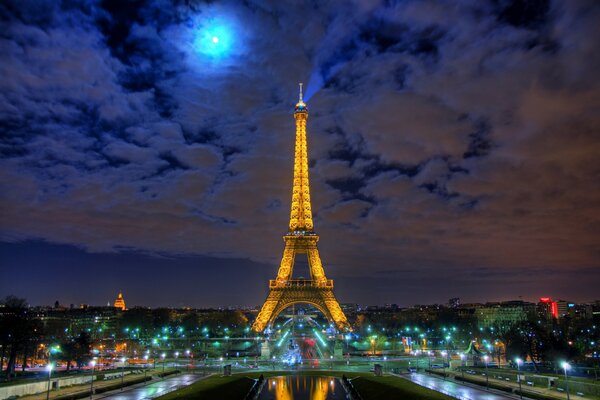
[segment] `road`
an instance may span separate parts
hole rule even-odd
[[[189,374],[182,374],[162,380],[148,383],[147,385],[138,385],[127,388],[123,391],[117,391],[94,395],[94,399],[127,400],[135,400],[152,399],[189,385],[208,376]]]
[[[500,400],[513,399],[513,397],[489,392],[484,390],[461,385],[457,383],[428,375],[413,373],[402,377],[420,385],[456,398],[467,400]]]

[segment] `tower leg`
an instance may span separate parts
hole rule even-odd
[[[266,327],[273,314],[273,310],[274,311],[282,296],[283,292],[271,290],[256,319],[252,327],[253,331],[258,332],[262,332]]]
[[[312,279],[318,282],[322,282],[326,280],[325,273],[321,261],[319,254],[318,248],[316,247],[316,243],[312,243],[307,250],[307,253]]]
[[[323,302],[328,312],[335,323],[339,331],[349,330],[351,327],[336,298],[332,290],[328,291],[324,291],[322,295],[323,297]]]
[[[286,241],[282,259],[280,265],[277,276],[277,281],[283,281],[291,279],[295,257],[294,242],[290,241]]]

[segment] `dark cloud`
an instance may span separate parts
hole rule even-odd
[[[545,276],[543,283],[567,295],[578,296],[567,289],[598,264],[600,181],[598,126],[600,51],[600,6],[591,0],[557,1],[492,0],[488,1],[332,2],[311,5],[252,2],[244,3],[157,1],[3,2],[0,6],[2,62],[0,66],[0,225],[3,242],[34,240],[77,246],[93,253],[123,253],[123,249],[158,255],[211,256],[211,263],[250,259],[246,279],[263,286],[262,278],[250,278],[256,265],[277,265],[282,248],[279,237],[286,228],[290,201],[294,123],[291,113],[298,81],[308,82],[311,194],[323,257],[329,271],[350,292],[368,274],[378,294],[365,295],[360,301],[409,302],[401,278],[424,280],[439,275],[438,289],[454,275],[457,287],[474,297],[503,291],[489,288],[498,279],[517,282],[505,296],[527,294],[526,281],[536,274]],[[213,23],[228,27],[234,36],[229,53],[221,58],[203,55],[195,45],[196,35]],[[598,287],[598,275],[590,273],[585,285]]]

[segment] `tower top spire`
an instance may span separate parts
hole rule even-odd
[[[307,107],[303,100],[303,83],[299,83],[299,100],[295,107],[295,113],[307,113],[308,111]]]

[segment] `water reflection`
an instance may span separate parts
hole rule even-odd
[[[332,400],[345,399],[345,392],[341,384],[338,379],[333,377],[315,376],[292,375],[288,376],[273,377],[268,379],[259,397],[259,400]]]

